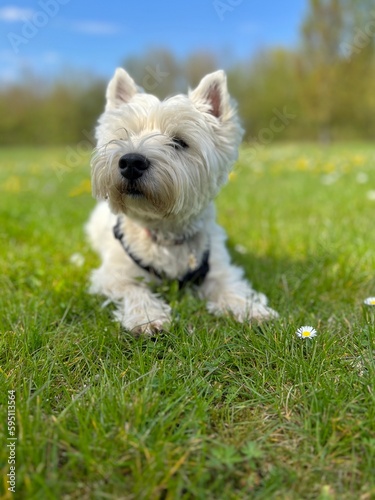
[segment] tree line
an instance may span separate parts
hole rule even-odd
[[[375,7],[370,0],[309,0],[307,14],[300,27],[300,42],[295,49],[272,48],[260,52],[254,57],[226,65],[230,92],[237,101],[246,132],[246,139],[265,143],[271,139],[332,141],[336,140],[359,139],[375,139]],[[27,72],[21,82],[0,90],[0,145],[30,144],[51,145],[75,143],[82,140],[82,134],[92,130],[103,108],[106,82],[90,75],[79,73],[59,78],[52,84],[47,84]],[[194,87],[203,75],[220,67],[221,63],[217,55],[207,52],[194,53],[184,60],[179,60],[169,49],[156,49],[136,58],[128,58],[123,64],[139,85],[162,98],[177,92],[185,92],[188,85]]]

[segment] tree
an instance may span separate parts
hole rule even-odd
[[[240,115],[246,130],[246,138],[255,139],[263,129],[268,128],[274,123],[276,114],[285,112],[295,115],[300,119],[300,113],[298,107],[296,80],[296,53],[283,49],[273,49],[261,53],[249,62],[238,65],[228,72],[229,87],[233,96],[238,102]],[[291,121],[288,126],[280,127],[274,134],[273,139],[280,139],[290,135],[293,129]]]
[[[125,60],[123,65],[138,85],[144,88],[146,92],[154,94],[160,98],[164,98],[169,95],[182,91],[183,76],[181,66],[175,57],[173,53],[166,49],[153,49],[141,57],[132,57]]]
[[[358,2],[354,0],[310,0],[310,10],[302,27],[302,46],[299,67],[299,97],[305,120],[309,120],[319,139],[325,142],[331,139],[333,129],[338,130],[343,124],[340,120],[351,120],[352,126],[354,116],[348,117],[344,109],[358,110],[358,104],[364,101],[365,95],[362,91],[369,81],[369,70],[373,65],[373,39],[366,34],[366,30],[369,26],[369,22],[371,10],[371,1],[365,0]]]
[[[333,104],[335,88],[337,83],[337,64],[340,59],[340,42],[344,24],[342,6],[339,0],[310,0],[310,11],[302,27],[303,45],[299,68],[300,76],[300,96],[301,106],[305,115],[309,117],[316,129],[320,140],[326,142],[330,140],[333,115]]]

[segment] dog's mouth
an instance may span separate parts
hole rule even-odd
[[[132,184],[128,184],[125,189],[124,192],[127,196],[136,197],[143,197],[144,195],[144,194],[139,188],[136,184],[130,183]]]

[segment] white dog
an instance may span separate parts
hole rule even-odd
[[[102,201],[96,207],[87,225],[87,230],[91,243],[102,259],[102,266],[93,272],[91,291],[102,294],[117,305],[116,317],[127,330],[138,333],[151,333],[167,326],[171,319],[171,307],[158,295],[151,292],[147,283],[164,279],[179,281],[180,287],[190,282],[198,287],[198,294],[207,301],[207,309],[214,314],[232,314],[238,321],[259,320],[277,317],[277,313],[267,307],[267,297],[254,291],[244,279],[242,270],[230,263],[230,258],[225,246],[225,233],[215,220],[215,210],[213,200],[225,182],[236,159],[243,132],[236,113],[236,108],[227,91],[225,72],[218,71],[204,77],[196,89],[186,95],[178,95],[160,102],[155,96],[144,93],[123,69],[117,69],[107,88],[107,104],[96,131],[98,144],[92,159],[92,180],[94,196]]]

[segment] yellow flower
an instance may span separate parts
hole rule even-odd
[[[309,160],[306,158],[302,157],[297,160],[296,165],[297,170],[302,171],[304,171],[308,169],[309,164]]]
[[[91,184],[90,180],[86,179],[87,180],[83,180],[78,186],[74,188],[69,192],[69,196],[72,197],[78,196],[82,194],[89,193],[91,193]]]
[[[5,181],[1,190],[13,193],[17,193],[21,191],[21,185],[22,187],[21,178],[17,176],[11,176]]]
[[[335,172],[336,168],[336,165],[332,162],[328,162],[322,165],[322,171],[326,173],[330,173]]]
[[[353,157],[353,163],[358,166],[359,165],[363,165],[365,162],[365,157],[362,155],[358,154]]]

